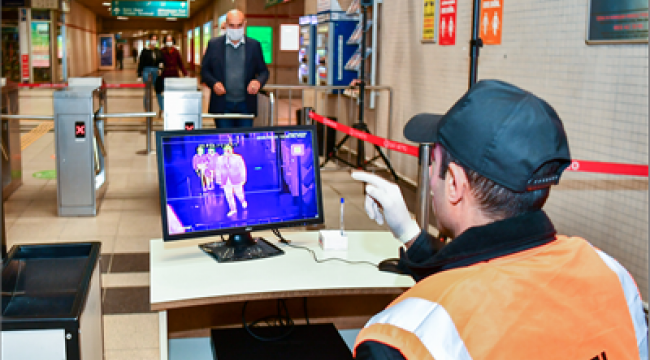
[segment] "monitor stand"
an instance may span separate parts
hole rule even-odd
[[[284,254],[284,251],[280,249],[271,243],[260,237],[253,238],[250,232],[244,232],[242,233],[234,233],[230,234],[228,240],[224,242],[215,242],[199,245],[199,248],[219,262],[227,262],[251,260],[270,257]]]

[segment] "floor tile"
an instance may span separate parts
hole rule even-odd
[[[134,287],[150,287],[150,276],[148,271],[146,272],[142,272],[134,273],[130,272],[120,273],[106,273],[102,275],[102,286],[105,288]]]
[[[149,253],[150,241],[152,239],[157,239],[162,238],[162,235],[156,237],[140,236],[127,236],[117,235],[116,240],[114,251],[116,254],[123,253]]]
[[[107,353],[110,350],[128,350],[159,349],[159,317],[158,313],[149,313],[147,314],[128,314],[104,315],[104,348]]]
[[[135,287],[118,287],[108,288],[104,287],[104,298],[102,311],[105,315],[116,314],[134,314],[147,313],[151,312],[150,305],[150,290],[149,286],[141,286]]]
[[[160,353],[158,348],[148,348],[144,349],[139,349],[117,350],[105,350],[105,355],[104,360],[156,360],[160,359]]]
[[[148,272],[150,268],[150,259],[148,253],[114,253],[112,260],[111,273],[138,272]]]

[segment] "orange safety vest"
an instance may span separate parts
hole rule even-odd
[[[612,360],[648,359],[647,327],[638,289],[628,272],[616,261],[581,238],[558,236],[555,241],[530,249],[469,266],[436,273],[421,281],[399,297],[382,312],[374,316],[358,335],[354,349],[363,341],[374,341],[398,349],[407,360],[535,359]]]

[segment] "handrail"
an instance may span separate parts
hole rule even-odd
[[[132,118],[147,117],[151,117],[156,116],[156,112],[140,112],[138,113],[113,113],[107,114],[105,113],[97,114],[96,117],[101,119],[114,118]]]
[[[230,119],[248,119],[253,118],[256,116],[253,114],[216,114],[202,113],[201,116],[202,118],[206,118],[223,119],[221,118]]]
[[[40,120],[54,120],[54,116],[52,115],[34,115],[8,114],[1,114],[1,117],[5,119],[15,119],[19,120],[21,119]]]

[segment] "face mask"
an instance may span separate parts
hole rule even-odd
[[[173,46],[173,42],[166,42],[166,46],[168,47],[172,47]]]
[[[227,34],[228,38],[232,41],[237,41],[241,40],[244,34],[244,29],[242,28],[238,29],[234,29],[228,28],[227,30]]]
[[[150,42],[150,44],[152,47],[156,47],[157,45],[157,41],[153,40]]]

